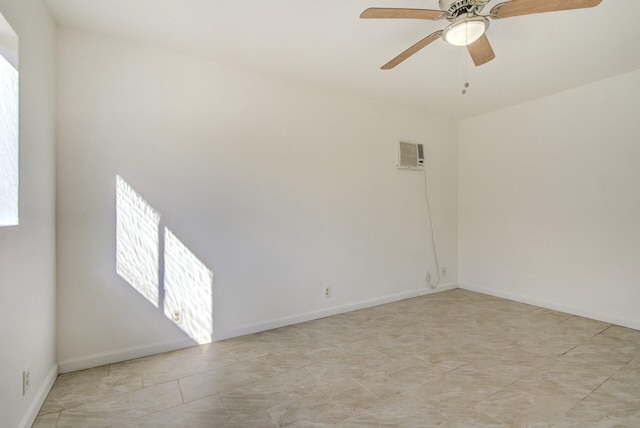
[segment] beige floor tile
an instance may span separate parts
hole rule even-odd
[[[385,365],[381,369],[356,379],[358,383],[374,394],[379,398],[384,399],[391,395],[396,395],[412,387],[418,386],[437,379],[447,371],[442,368],[428,363],[414,357],[399,360],[395,360]]]
[[[346,352],[341,348],[335,345],[319,346],[309,346],[305,348],[296,348],[286,351],[269,354],[264,357],[273,368],[279,372],[300,368],[314,363],[320,361],[324,361],[337,359]]]
[[[627,366],[636,368],[640,367],[640,350],[637,354],[637,356],[633,358],[630,362],[627,363]]]
[[[113,385],[109,382],[104,382],[99,379],[80,384],[68,383],[61,386],[52,388],[45,402],[40,410],[40,415],[71,408],[84,404],[111,398],[133,391],[142,389],[142,380],[140,379],[134,382]]]
[[[511,425],[497,420],[481,412],[471,410],[463,412],[447,421],[438,427],[443,428],[502,428],[525,427],[525,425]]]
[[[560,358],[571,358],[588,365],[605,367],[612,372],[624,366],[636,357],[640,352],[633,349],[633,347],[616,338],[607,337],[602,335],[598,335],[593,338],[575,347]]]
[[[596,392],[609,395],[621,401],[634,402],[640,404],[640,368],[630,366],[626,366],[622,368],[610,378],[600,385]]]
[[[351,383],[350,379],[360,379],[372,374],[384,371],[384,367],[394,360],[370,348],[364,349],[362,353],[345,353],[334,359],[317,362],[308,365],[304,368],[322,383],[328,385],[340,385],[346,382]]]
[[[244,387],[273,376],[276,372],[270,364],[263,358],[243,362],[213,370],[182,378],[179,381],[185,403],[211,395],[231,391],[240,387]]]
[[[433,365],[441,368],[445,370],[453,370],[473,361],[473,356],[461,353],[459,348],[455,343],[442,346],[434,346],[425,351],[414,353],[417,357]]]
[[[182,404],[182,399],[177,380],[128,393],[63,410],[60,415],[57,426],[61,428],[66,427],[76,427],[85,426],[89,427],[108,426],[123,422],[128,420]]]
[[[111,370],[111,366],[107,365],[95,368],[59,375],[44,404],[40,410],[40,415],[55,412],[82,404],[118,395],[123,393],[137,390],[142,388],[142,373],[125,372],[121,370]]]
[[[522,354],[519,358],[515,358],[508,356],[498,355],[493,358],[472,362],[463,366],[463,368],[479,372],[489,377],[498,386],[505,387],[534,372],[548,360],[535,356],[528,357]]]
[[[583,339],[588,339],[603,332],[612,326],[611,324],[578,316],[571,316],[558,324],[556,328],[570,335],[579,336]]]
[[[188,353],[182,350],[182,355],[171,355],[166,358],[151,359],[144,362],[143,367],[143,384],[145,387],[178,379],[188,376],[226,366],[236,363],[237,361],[229,351],[213,347],[208,349],[201,349],[201,347],[196,347],[201,351]]]
[[[528,388],[532,389],[545,388],[548,390],[564,394],[573,397],[577,400],[581,400],[597,388],[613,374],[607,367],[597,366],[590,364],[586,364],[580,361],[569,358],[555,360],[545,365],[523,377],[516,382],[514,386],[524,389]]]
[[[635,428],[640,427],[640,402],[637,395],[633,400],[622,400],[618,397],[603,393],[598,390],[589,396],[573,408],[553,426],[560,428],[580,427],[583,428],[608,428],[612,427],[621,428]]]
[[[203,428],[220,427],[232,422],[218,394],[167,409],[144,416],[127,420],[110,426],[110,428],[129,428],[133,427],[140,428],[174,427],[177,428]]]
[[[352,377],[348,376],[339,376],[329,377],[325,376],[321,378],[312,374],[312,371],[307,367],[304,369],[309,373],[318,381],[322,388],[337,393],[341,391],[347,390],[351,389],[355,387],[363,387],[357,380]]]
[[[420,386],[409,388],[410,392],[423,402],[441,412],[448,418],[454,417],[478,404],[500,390],[501,388],[496,380],[485,374],[477,371],[462,367],[443,375],[432,381]]]
[[[139,360],[132,360],[109,365],[109,378],[114,380],[117,383],[131,383],[139,381],[143,378],[143,363]]]
[[[636,351],[640,353],[640,330],[636,330],[624,327],[618,326],[611,326],[601,333],[603,337],[610,337],[618,339],[627,345],[633,346]]]
[[[103,380],[109,376],[109,365],[105,365],[93,368],[59,375],[57,378],[53,388],[57,388],[69,385],[82,385],[91,382]]]
[[[260,411],[248,416],[238,416],[231,422],[221,427],[222,428],[279,428],[276,422],[275,422],[267,411]]]
[[[282,426],[301,427],[337,426],[342,427],[465,427],[540,426],[579,427],[640,426],[640,331],[457,289],[228,340],[62,375],[56,381],[34,425],[38,427],[184,427],[265,428]]]
[[[225,407],[233,419],[248,417],[253,414],[317,391],[327,390],[318,380],[303,368],[276,375],[249,385],[244,385],[233,390],[220,394]]]
[[[401,392],[396,394],[387,396],[385,399],[366,409],[357,412],[352,416],[335,426],[342,428],[351,427],[411,427],[409,428],[435,427],[439,426],[448,419],[437,410],[424,404],[414,396],[406,392]]]
[[[238,361],[245,361],[280,352],[286,352],[303,341],[302,337],[295,332],[287,328],[282,328],[273,330],[232,339],[225,341],[225,349]],[[308,344],[313,342],[304,342]]]
[[[518,348],[527,353],[537,355],[544,358],[556,358],[572,350],[581,343],[581,339],[565,332],[560,329],[555,324],[551,326],[541,327],[530,331],[524,330],[513,342]]]
[[[548,426],[560,419],[564,414],[580,402],[580,399],[561,393],[554,389],[543,387],[524,387],[520,383],[495,393],[475,406],[475,410],[509,426]]]
[[[544,308],[537,308],[529,312],[529,323],[540,324],[556,324],[569,318],[573,315],[561,312],[560,312]]]
[[[295,398],[274,406],[268,409],[269,413],[279,426],[330,426],[348,418],[356,412],[376,405],[380,402],[376,397],[364,388],[356,386],[356,387],[336,393],[322,389]]]
[[[31,428],[55,428],[60,414],[60,412],[51,413],[39,416],[36,418]]]

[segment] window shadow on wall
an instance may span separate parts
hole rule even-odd
[[[198,344],[210,343],[213,339],[213,272],[188,249],[169,228],[162,225],[160,213],[156,210],[120,176],[116,176],[116,272],[121,277]]]

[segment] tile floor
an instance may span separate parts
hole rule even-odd
[[[59,376],[33,427],[317,427],[469,427],[473,426],[640,427],[640,331],[466,291],[452,290],[234,339]]]

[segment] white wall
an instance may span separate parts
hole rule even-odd
[[[3,427],[30,426],[56,375],[55,354],[55,217],[54,186],[55,92],[54,61],[56,32],[54,24],[41,0],[0,0],[0,11],[13,27],[19,38],[20,90],[20,225],[0,229],[0,346],[0,423]],[[28,366],[31,372],[31,387],[26,395],[22,396],[22,371]]]
[[[640,139],[640,70],[623,75],[465,121],[460,124],[459,147],[459,242],[460,284],[465,287],[640,329]]]
[[[214,339],[227,337],[430,291],[424,279],[426,269],[435,270],[426,220],[422,173],[395,170],[397,139],[425,143],[435,232],[441,264],[447,266],[449,274],[442,283],[454,287],[457,281],[457,134],[455,121],[417,111],[258,74],[181,55],[121,42],[66,28],[59,28],[58,59],[58,314],[58,354],[61,370],[70,370],[188,344],[188,337],[115,272],[115,182],[118,174],[161,215],[161,221],[214,273],[213,306]],[[332,286],[332,298],[323,298],[323,286]]]

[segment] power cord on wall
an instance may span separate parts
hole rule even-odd
[[[424,180],[424,193],[426,205],[429,224],[430,230],[432,247],[436,266],[436,271],[437,279],[435,284],[431,284],[429,280],[429,284],[432,289],[434,289],[438,286],[441,279],[439,263],[437,254],[435,241],[433,229],[431,212],[429,199],[428,192],[428,184],[426,168],[423,168]]]

